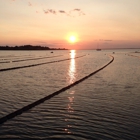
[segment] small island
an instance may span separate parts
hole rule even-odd
[[[66,50],[68,49],[62,48],[51,48],[44,46],[38,46],[28,45],[24,45],[22,46],[13,46],[15,47],[9,46],[0,46],[0,50]]]

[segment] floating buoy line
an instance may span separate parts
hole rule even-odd
[[[32,67],[46,64],[60,62],[65,61],[73,59],[74,58],[69,58],[65,59],[59,60],[54,61],[46,62],[35,64],[28,65],[24,66],[14,67],[8,68],[0,69],[0,72],[6,71],[19,69],[24,68]],[[81,56],[75,57],[75,59],[78,58],[86,56],[87,55],[83,55]]]
[[[58,56],[45,57],[37,58],[33,58],[20,60],[14,60],[11,62],[18,62],[23,61],[36,60],[48,58],[51,58],[63,56],[64,55],[56,55]]]
[[[36,60],[48,58],[59,57],[64,55],[56,55],[58,56],[45,57],[38,58],[34,58],[22,59],[10,61],[11,60],[7,61],[1,61],[0,63],[4,63],[17,62],[25,61]]]
[[[140,56],[137,56],[128,54],[128,56],[130,56],[140,58]]]
[[[102,70],[114,61],[114,57],[112,56],[109,57],[113,58],[105,65],[99,69],[93,72],[79,80],[78,80],[71,84],[65,87],[64,87],[61,89],[51,94],[36,101],[26,106],[24,106],[24,107],[17,110],[1,118],[0,119],[0,124],[2,124],[8,120],[13,118],[21,114],[26,111],[27,111],[32,108],[42,103],[47,100],[48,100],[57,95],[71,88],[85,80],[98,72]]]

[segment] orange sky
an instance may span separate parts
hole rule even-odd
[[[0,45],[24,45],[26,44],[39,45],[51,47],[55,47],[73,49],[93,49],[97,48],[97,44],[102,48],[123,48],[127,47],[131,48],[140,47],[140,7],[139,9],[140,1],[138,0],[104,0],[106,1],[100,0],[59,0],[61,1],[55,0],[0,0],[0,18],[1,16],[0,25]],[[76,43],[70,43],[68,39],[71,35],[74,35],[76,39]]]

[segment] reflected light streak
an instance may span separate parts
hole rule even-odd
[[[69,70],[69,74],[68,74],[70,79],[69,82],[71,84],[75,81],[76,77],[75,76],[76,71],[75,62],[75,57],[76,53],[75,50],[71,50],[70,55],[71,60],[70,63]]]
[[[71,50],[70,53],[70,57],[71,59],[68,71],[68,74],[69,84],[71,84],[75,81],[76,77],[76,70],[75,59],[76,51],[75,50]],[[64,120],[67,121],[67,124],[68,122],[71,123],[68,121],[71,115],[72,113],[73,115],[74,110],[73,106],[74,98],[75,91],[73,90],[69,92],[68,100],[67,109],[68,115],[69,117]],[[69,123],[64,130],[67,134],[71,134],[72,132],[70,128],[73,126],[70,124]]]
[[[70,58],[73,58],[74,60],[76,53],[76,51],[75,50],[71,50],[70,53]]]
[[[70,122],[67,120],[70,120],[68,119],[72,117],[70,117],[71,115],[72,113],[73,115],[74,109],[72,106],[74,101],[74,95],[75,91],[70,91],[69,95],[70,94],[69,98],[68,96],[69,101],[67,106],[67,110],[69,118],[64,120],[68,122]],[[68,124],[66,128],[65,127],[65,132],[69,134],[72,133],[71,129],[69,128],[72,128],[72,125]]]

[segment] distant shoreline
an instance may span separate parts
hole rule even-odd
[[[44,46],[46,47],[40,46],[26,45],[22,45],[24,46],[17,46],[13,47],[9,46],[0,46],[0,50],[26,50],[24,51],[29,50],[68,50],[64,48],[51,48]]]

